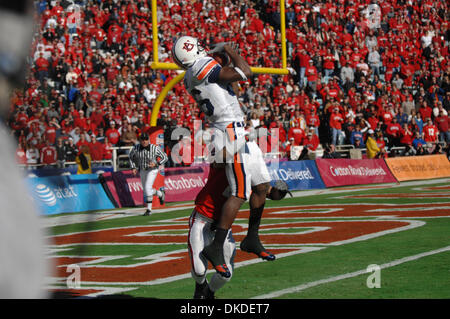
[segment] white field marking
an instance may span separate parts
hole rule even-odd
[[[450,183],[450,178],[443,178],[439,179],[426,180],[414,181],[405,181],[398,183],[375,184],[367,185],[351,185],[345,186],[346,188],[342,188],[340,187],[324,189],[308,190],[291,191],[294,197],[300,197],[313,195],[332,194],[348,192],[353,192],[366,191],[371,189],[384,188],[395,188],[407,186],[417,186],[434,184],[443,183],[445,182]],[[358,189],[352,189],[352,187],[358,187]]]
[[[431,187],[429,186],[427,186],[415,187],[411,189],[418,192],[429,192],[431,193],[436,191],[449,192],[450,190],[448,189],[443,189],[449,187],[446,185],[440,186],[435,186],[436,189],[431,189]]]
[[[192,277],[190,272],[188,273],[182,274],[165,278],[161,278],[145,282],[97,282],[81,281],[82,285],[117,285],[134,286],[132,285],[141,286],[148,286],[168,283]],[[293,251],[284,253],[276,254],[277,258],[281,258],[295,255],[320,250],[325,248],[323,247],[289,247],[289,249],[296,249]],[[268,262],[258,258],[254,258],[249,260],[248,260],[237,263],[234,264],[234,268],[237,268],[254,264]],[[213,269],[208,269],[207,274],[213,273],[216,271]],[[55,278],[55,280],[60,281],[65,278]],[[92,289],[96,289],[93,286]]]
[[[129,258],[133,255],[122,255],[100,256],[85,256],[81,257],[82,258],[95,258],[92,260],[77,262],[76,264],[81,267],[84,266],[89,266],[89,268],[133,268],[157,263],[167,261],[179,259],[183,259],[183,256],[169,257],[171,255],[186,252],[186,249],[181,249],[168,252],[159,253],[141,257],[133,258],[133,260],[148,260],[147,262],[135,263],[127,265],[100,265],[98,264],[108,262],[110,261],[125,258]],[[80,258],[79,256],[59,256],[57,257],[74,258]],[[60,265],[57,267],[65,267],[68,265]]]
[[[138,207],[136,208],[128,208],[120,210],[114,210],[102,211],[94,213],[73,213],[61,216],[43,216],[42,220],[43,224],[42,227],[47,227],[95,221],[96,215],[104,216],[109,214],[107,219],[128,217],[133,216],[138,216],[143,213],[145,207]],[[396,188],[406,186],[419,186],[436,184],[446,182],[450,183],[450,178],[443,178],[445,179],[440,179],[417,181],[407,181],[399,183],[379,184],[360,186],[356,189],[333,188],[313,190],[304,190],[292,191],[293,197],[301,197],[313,195],[330,194],[335,194],[349,192],[356,192],[369,190],[375,188]],[[158,214],[166,212],[194,208],[193,202],[192,205],[188,205],[182,206],[175,205],[170,207],[154,209],[154,213]]]
[[[337,245],[370,239],[392,233],[405,230],[411,229],[422,226],[425,222],[415,220],[397,219],[393,219],[393,216],[379,216],[379,218],[373,219],[341,220],[326,221],[331,223],[348,222],[362,222],[385,221],[383,220],[389,221],[408,222],[409,225],[402,227],[384,231],[357,237],[344,241],[333,243],[297,243],[294,245],[324,245],[328,246],[333,245]],[[106,242],[92,243],[81,242],[79,243],[72,243],[60,245],[49,245],[48,248],[53,252],[58,250],[68,248],[79,245],[88,246],[95,246],[106,245],[110,246],[117,245],[115,246],[126,245],[162,245],[173,244],[173,242],[159,243],[129,243],[125,242],[117,243],[110,243]],[[316,228],[307,232],[316,232],[328,229],[329,227],[318,226],[312,227]],[[280,235],[290,235],[290,233],[280,231],[279,233],[265,234],[263,236]],[[114,229],[128,229],[142,226],[129,226],[127,227],[110,228],[107,230]],[[53,236],[56,237],[78,234],[91,233],[89,232],[83,232],[79,233],[72,233],[63,235]],[[271,229],[279,229],[276,223],[272,224],[264,224],[267,226],[275,226]],[[245,234],[245,226],[243,231],[235,233],[233,235]],[[310,221],[303,221],[299,220],[294,223],[310,223]],[[135,236],[134,234],[124,235],[125,236]],[[171,235],[174,236],[183,236],[182,234],[180,235]],[[181,245],[185,243],[176,243]],[[142,233],[137,233],[143,236]],[[90,232],[96,232],[95,230]]]
[[[93,260],[91,260],[81,261],[73,263],[65,264],[61,264],[56,267],[60,268],[64,268],[68,266],[68,265],[75,264],[81,267],[84,266],[96,267],[95,264],[100,263],[106,262],[119,259],[130,257],[129,255],[122,255],[100,256],[88,256],[62,255],[64,256],[59,255],[57,256],[53,256],[51,257],[62,258],[75,258],[73,259],[88,258]]]
[[[401,204],[402,208],[398,208],[399,204],[391,203],[384,203],[380,204],[376,203],[359,203],[357,204],[347,203],[341,204],[327,204],[305,205],[306,206],[322,206],[317,210],[324,210],[316,213],[323,214],[327,214],[342,211],[344,206],[380,206],[384,206],[380,208],[366,210],[362,213],[379,212],[389,212],[415,210],[421,211],[432,210],[443,210],[448,209],[448,206],[426,207],[427,204],[419,203],[411,203]],[[300,204],[297,208],[289,206],[290,207],[277,207],[283,209],[287,208],[287,210],[272,212],[269,214],[273,215],[289,213],[298,213],[300,216],[293,217],[289,217],[289,219],[324,219],[332,218],[335,219],[349,219],[366,218],[370,217],[375,219],[394,218],[405,218],[394,214],[393,215],[371,216],[326,216],[322,217],[318,216],[310,217],[302,217],[301,213],[309,213],[307,209],[304,212]],[[410,218],[436,218],[436,216],[409,217]],[[437,216],[439,218],[450,217],[450,216]],[[326,206],[335,207],[326,210]],[[247,220],[243,218],[236,218],[236,220]],[[435,202],[438,204],[441,202],[437,201]],[[421,207],[417,207],[417,205],[421,205]],[[267,216],[266,219],[270,219]]]
[[[278,208],[283,209],[278,211],[270,212],[270,215],[273,216],[285,214],[309,214],[313,213],[320,214],[329,214],[341,211],[343,209],[339,207],[338,207],[326,209],[327,208],[322,208],[312,209],[308,208],[304,209],[301,207],[286,207],[280,206],[282,207],[270,207],[273,208]]]
[[[69,289],[70,290],[74,290],[78,292],[82,292],[84,290],[101,290],[101,291],[84,296],[72,297],[75,299],[82,299],[91,298],[110,295],[121,293],[137,289],[135,288],[123,288],[107,287],[97,286],[89,287],[85,287],[81,286],[80,288],[74,289]],[[60,289],[64,290],[68,289],[66,285],[62,285],[64,286],[47,286],[47,290],[56,290]],[[54,284],[65,284],[65,280],[64,282],[59,282]]]
[[[388,194],[391,196],[378,196],[381,195],[385,195],[383,194],[372,194],[362,195],[364,197],[360,197],[361,195],[350,195],[335,197],[333,198],[348,199],[412,199],[410,198],[419,199],[431,199],[435,197],[433,196],[441,196],[435,198],[438,200],[441,198],[445,199],[444,195],[445,196],[449,196],[450,192],[446,192],[448,193],[429,193],[409,194],[409,196],[405,196],[401,197],[395,195],[405,195],[405,193],[392,194]],[[430,196],[425,196],[427,195],[432,195]]]
[[[400,231],[406,230],[421,226],[425,224],[424,222],[412,220],[397,220],[401,222],[409,222],[410,225],[385,231],[383,231],[367,235],[357,237],[347,240],[331,243],[311,243],[305,244],[297,243],[298,247],[294,246],[279,246],[275,243],[270,246],[281,248],[296,249],[295,251],[285,253],[277,254],[277,258],[281,258],[323,249],[329,246],[335,246],[360,241],[366,240],[393,233]],[[92,282],[84,282],[88,284],[95,284],[126,285],[150,285],[161,284],[191,277],[190,273],[158,279],[147,282],[126,283],[116,282],[112,283]],[[164,255],[168,255],[177,252],[182,252],[187,251],[184,249],[174,251],[165,253],[155,254],[153,256],[158,255],[160,259],[144,263],[121,266],[110,266],[98,265],[93,267],[102,268],[100,267],[109,268],[132,268],[143,265],[159,262]],[[241,267],[265,261],[255,258],[250,260],[245,261],[235,264],[235,268]],[[211,269],[206,273],[210,273],[216,271]],[[87,263],[94,263],[97,261],[87,261]],[[94,256],[86,256],[89,257],[96,257]]]
[[[265,299],[276,298],[288,294],[295,293],[306,290],[306,289],[333,282],[359,276],[367,273],[367,269],[363,269],[358,271],[357,271],[336,276],[329,278],[307,283],[293,287],[277,291],[267,294],[256,296],[250,299]],[[439,249],[407,257],[402,258],[397,260],[380,265],[380,269],[384,269],[392,267],[408,262],[420,259],[421,258],[448,251],[450,251],[450,245]]]
[[[259,234],[263,236],[280,235],[297,235],[301,234],[302,235],[317,232],[324,231],[330,229],[330,227],[308,226],[303,227],[299,226],[291,227],[287,226],[282,228],[278,227],[260,229]],[[232,234],[234,235],[246,235],[247,233],[247,229],[244,230],[240,232],[234,233]],[[295,232],[283,232],[283,229],[295,229],[298,228],[299,230]],[[270,231],[273,230],[280,230],[277,232],[266,233],[266,231]],[[303,231],[299,229],[304,229],[307,228],[309,229]]]
[[[387,230],[375,233],[365,235],[357,237],[347,240],[332,242],[334,243],[325,244],[323,245],[333,246],[337,246],[360,241],[363,241],[390,234],[403,231],[408,230],[415,228],[420,227],[426,224],[426,223],[422,221],[412,220],[397,220],[389,219],[389,221],[407,222],[409,225],[397,228]],[[347,221],[350,222],[358,222],[362,220],[357,220],[359,221]],[[381,220],[376,220],[379,221],[383,221]]]
[[[91,234],[105,231],[116,230],[129,229],[145,227],[157,227],[172,226],[181,225],[179,224],[172,224],[171,225],[170,220],[164,220],[164,223],[158,224],[148,224],[138,225],[119,227],[115,227],[100,229],[84,231],[68,233],[66,233],[58,235],[52,235],[47,237],[47,239],[63,237],[68,236],[78,235],[85,234]],[[124,237],[130,236],[134,236],[134,234],[129,234],[125,235],[121,235]],[[188,224],[186,224],[187,229],[188,228]],[[176,230],[181,230],[179,229],[173,229]],[[86,244],[84,243],[79,243],[82,244]]]
[[[438,210],[450,210],[450,206],[441,206],[437,207],[418,207],[413,210],[422,211],[428,211],[433,210],[431,211]],[[412,210],[408,207],[403,207],[401,208],[392,208],[388,210],[391,211],[395,211],[399,212]],[[367,212],[382,212],[387,210],[382,208],[379,208],[375,209],[367,210]],[[450,216],[437,216],[442,218],[445,217],[450,217]],[[428,218],[428,216],[427,216],[425,217],[417,217],[420,218]],[[435,216],[429,216],[430,217],[437,217]]]
[[[185,229],[164,229],[152,230],[134,233],[133,234],[123,235],[123,237],[138,237],[157,236],[169,236],[167,237],[174,236],[187,236],[185,235],[189,232],[189,228],[187,224]],[[164,232],[171,232],[169,231],[179,232],[181,232],[177,234],[173,234],[161,233]],[[159,225],[156,226],[174,226],[174,224],[166,225],[163,224]]]
[[[295,245],[309,245],[332,246],[337,246],[345,244],[350,243],[367,240],[401,231],[408,230],[422,226],[426,224],[425,222],[421,221],[414,220],[394,219],[385,220],[391,222],[405,222],[410,224],[405,226],[378,232],[360,236],[351,238],[351,239],[329,243],[296,243]],[[345,220],[327,221],[328,223],[332,223],[365,222],[374,222],[385,221],[379,219],[375,220],[360,220]],[[280,232],[278,233],[264,234],[264,236],[279,235],[290,235],[293,233],[286,233]],[[324,228],[320,230],[313,230],[312,232],[320,231],[325,230],[331,227],[316,227],[319,228]],[[298,221],[297,223],[311,223],[308,221]]]
[[[139,207],[137,208],[130,208],[119,210],[113,210],[103,211],[92,213],[71,213],[67,215],[57,216],[43,216],[42,220],[43,224],[43,227],[49,227],[65,225],[78,223],[91,222],[102,220],[121,218],[129,217],[134,216],[140,216],[144,213],[145,209],[144,207]],[[193,204],[190,206],[181,207],[177,207],[155,208],[152,212],[152,214],[158,214],[167,212],[181,210],[195,207]]]

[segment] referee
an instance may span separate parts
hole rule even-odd
[[[165,164],[168,160],[167,155],[157,146],[150,143],[149,136],[147,133],[142,133],[139,139],[141,143],[134,145],[129,154],[130,161],[132,170],[135,175],[139,172],[143,188],[144,198],[144,202],[148,206],[143,216],[147,216],[151,215],[153,197],[155,194],[159,197],[161,204],[164,204],[165,196],[165,192],[163,187],[157,190],[153,188],[153,185],[157,175],[159,166]]]

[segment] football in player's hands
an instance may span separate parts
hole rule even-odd
[[[211,54],[218,52],[220,52],[224,51],[224,46],[231,43],[227,42],[220,42],[218,43],[214,43],[210,45],[210,49],[208,53]]]
[[[226,52],[222,51],[223,52],[215,52],[211,55],[222,67],[227,66],[230,64],[231,60]]]

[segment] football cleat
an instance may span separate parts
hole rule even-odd
[[[144,216],[150,216],[152,212],[148,209],[147,209],[143,215]]]
[[[224,260],[223,253],[223,249],[217,249],[211,246],[211,245],[206,247],[202,250],[201,255],[212,264],[217,273],[219,273],[222,277],[226,278],[230,278],[231,277],[231,273],[226,264]]]
[[[194,294],[193,299],[213,299],[215,298],[214,293],[210,288],[206,280],[205,281],[203,284],[200,284],[196,283],[195,290]]]
[[[264,260],[268,261],[272,261],[276,259],[276,256],[271,253],[264,248],[260,241],[258,237],[253,238],[245,237],[243,241],[240,244],[240,248],[241,250],[249,253],[253,253]]]

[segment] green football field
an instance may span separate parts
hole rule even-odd
[[[263,261],[253,255],[237,250],[233,277],[215,296],[220,299],[280,298],[285,299],[445,299],[450,298],[450,178],[437,180],[408,182],[397,184],[345,187],[332,189],[294,192],[294,197],[278,201],[267,201],[260,236],[265,246],[278,256],[274,262]],[[194,282],[190,276],[190,265],[186,242],[189,216],[192,210],[192,202],[168,204],[149,217],[142,217],[143,208],[123,209],[45,217],[51,237],[50,254],[57,268],[49,286],[50,290],[73,297],[85,296],[94,297],[108,296],[171,299],[191,299],[194,291]],[[233,227],[233,233],[238,247],[246,232],[249,205],[245,204]],[[74,266],[79,270],[78,277],[71,276]],[[213,274],[210,269],[208,279]]]

